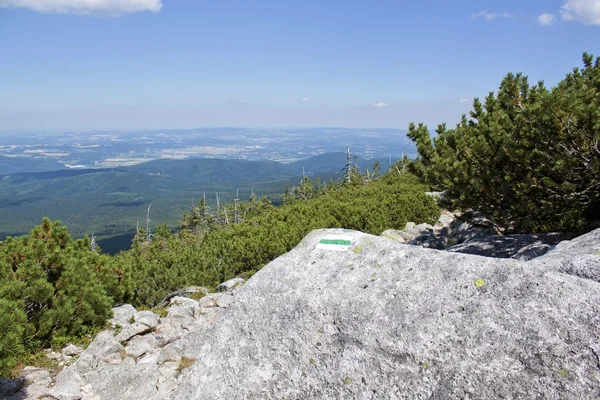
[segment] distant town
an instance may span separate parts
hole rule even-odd
[[[36,162],[39,170],[82,168],[107,168],[128,166],[159,159],[211,158],[277,161],[287,163],[324,153],[345,151],[346,146],[351,146],[352,153],[365,158],[384,158],[390,156],[397,158],[402,154],[413,155],[416,151],[413,144],[406,138],[405,131],[394,129],[359,129],[337,128],[282,129],[219,128],[200,128],[202,129],[128,132],[71,132],[57,133],[35,132],[0,132],[0,159],[9,164],[7,157],[17,161],[29,161],[29,170],[36,170]],[[18,168],[12,170],[0,168],[0,173],[20,172]]]

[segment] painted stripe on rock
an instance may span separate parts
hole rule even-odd
[[[320,239],[320,240],[316,247],[318,249],[338,251],[344,251],[348,249],[351,245],[355,237],[348,235],[328,235]]]

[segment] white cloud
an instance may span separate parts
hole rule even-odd
[[[555,15],[550,13],[544,13],[540,15],[539,15],[537,19],[538,23],[543,26],[545,26],[552,25],[555,21]]]
[[[491,12],[481,11],[483,12],[476,13],[471,15],[471,18],[482,18],[486,20],[486,21],[490,21],[499,18],[514,18],[514,14],[509,13],[505,12],[503,13]]]
[[[0,8],[27,8],[37,12],[48,13],[73,14],[84,15],[98,15],[119,16],[125,14],[146,11],[158,12],[162,7],[162,0],[0,0]]]
[[[302,102],[307,102],[310,100],[306,97],[304,97],[300,99]]]
[[[462,98],[458,100],[460,101],[458,102],[463,103],[467,103],[471,100],[467,98]]]
[[[567,21],[571,21],[580,22],[589,25],[600,25],[600,0],[565,0],[560,12],[563,19]]]
[[[388,104],[384,102],[380,102],[373,104],[373,107],[380,108],[384,108],[388,106]]]

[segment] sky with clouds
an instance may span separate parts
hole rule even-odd
[[[28,129],[43,130],[150,129],[216,126],[281,127],[341,126],[405,128],[412,121],[435,125],[440,122],[456,123],[470,108],[472,100],[496,89],[506,72],[524,72],[533,82],[542,79],[552,86],[574,67],[580,66],[583,51],[600,55],[600,0],[483,0],[402,2],[395,0],[320,0],[286,1],[266,0],[209,2],[202,0],[0,0],[0,130]]]

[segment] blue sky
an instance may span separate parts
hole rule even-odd
[[[600,56],[600,0],[448,1],[259,0],[254,1],[152,0],[0,0],[0,129],[27,129],[60,130],[187,128],[209,126],[234,126],[291,127],[329,126],[406,128],[410,121],[423,121],[431,125],[444,121],[453,124],[470,108],[470,101],[495,89],[506,72],[524,72],[533,82],[542,79],[552,86],[581,61],[584,50]]]

